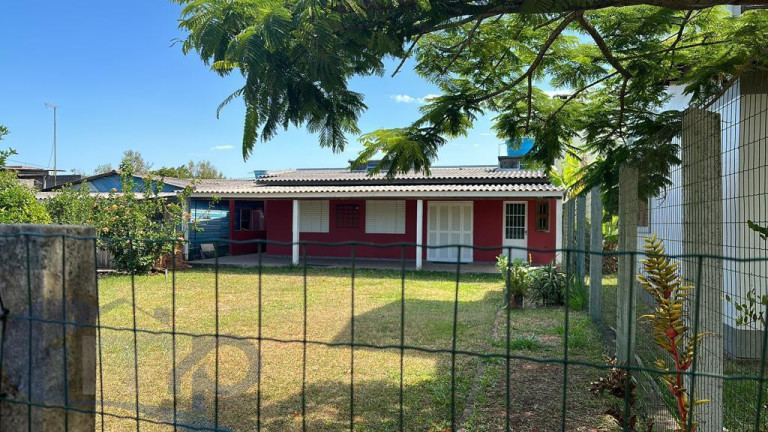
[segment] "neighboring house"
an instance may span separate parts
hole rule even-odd
[[[721,240],[723,255],[734,258],[745,259],[768,256],[768,243],[747,227],[746,220],[751,219],[765,226],[768,222],[768,113],[768,72],[759,72],[743,77],[706,109],[720,117],[720,132],[722,191],[722,239],[712,239],[713,243]],[[736,308],[736,302],[745,303],[748,291],[754,290],[757,297],[768,293],[768,262],[758,262],[723,260],[723,305],[725,349],[735,357],[759,357],[762,337],[762,325],[737,325],[736,320],[740,314]],[[664,241],[668,253],[674,255],[683,254],[683,226],[681,220],[683,208],[683,183],[681,168],[677,166],[671,174],[672,185],[659,195],[639,205],[638,250],[642,247],[643,238],[655,234]],[[668,108],[683,110],[689,106],[678,88]],[[689,280],[694,280],[694,275],[687,275]]]
[[[54,176],[53,171],[46,168],[18,165],[13,166],[9,165],[0,167],[0,171],[15,171],[20,182],[33,187],[38,190],[42,190],[48,188],[78,180],[83,177],[78,174],[58,174]]]
[[[113,190],[120,192],[122,191],[122,186],[121,175],[119,171],[115,170],[106,173],[75,179],[65,182],[59,181],[57,186],[45,188],[41,188],[43,192],[55,191],[66,185],[71,185],[74,189],[79,189],[83,184],[87,184],[90,192],[103,193],[107,193]],[[161,192],[166,193],[176,192],[181,190],[192,183],[192,180],[174,178],[160,177],[154,176],[155,179],[162,179],[163,185]],[[144,190],[144,174],[133,174],[134,188],[134,192],[140,192]]]
[[[422,260],[441,262],[493,262],[502,251],[502,246],[521,248],[512,251],[512,255],[535,264],[546,264],[556,259],[553,250],[560,247],[560,228],[562,191],[552,185],[542,172],[519,169],[519,157],[499,157],[500,166],[433,167],[429,176],[415,172],[398,175],[391,181],[382,174],[370,175],[368,166],[357,169],[305,169],[259,172],[254,180],[205,180],[196,185],[190,197],[190,212],[204,230],[189,233],[189,258],[199,257],[200,245],[217,239],[241,241],[260,239],[270,241],[265,248],[266,254],[291,256],[296,264],[302,251],[291,242],[365,242],[379,245],[401,243],[435,246],[463,245],[460,255],[457,247],[425,248],[396,246],[392,247],[356,246],[355,255],[360,258],[400,259],[402,253],[419,268]],[[307,244],[306,255],[316,257],[351,257],[351,247]],[[219,253],[239,254],[257,252],[258,244],[220,243]],[[551,251],[526,251],[538,249]]]

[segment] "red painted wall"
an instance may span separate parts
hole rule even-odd
[[[528,200],[528,247],[531,249],[537,249],[554,250],[556,247],[556,230],[561,228],[556,227],[556,199],[548,199],[549,203],[549,231],[545,232],[536,230],[536,208],[538,200]],[[531,264],[538,265],[544,265],[549,263],[555,259],[555,252],[539,252],[529,251],[531,258]]]
[[[229,231],[231,240],[240,241],[244,241],[260,239],[266,239],[266,231],[241,231],[235,230],[235,226],[237,215],[235,208],[235,200],[229,200],[230,218],[230,226]],[[230,243],[229,248],[229,254],[234,255],[252,253],[257,253],[261,245],[257,243],[242,244]]]
[[[365,233],[365,214],[366,208],[364,200],[329,200],[329,233],[300,233],[300,240],[310,242],[326,242],[335,243],[355,241],[373,243],[380,245],[396,243],[415,243],[416,207],[416,202],[412,200],[406,201],[405,234],[377,234]],[[284,200],[266,201],[265,212],[265,221],[268,240],[286,242],[292,242],[292,201]],[[360,222],[358,228],[337,228],[336,223],[336,204],[358,204],[360,208]],[[383,247],[357,246],[355,252],[357,257],[370,258],[400,259],[402,252],[402,246]],[[307,245],[307,256],[346,257],[351,257],[352,250],[350,246],[337,246]],[[291,255],[291,245],[281,245],[267,244],[267,253],[278,255]],[[405,247],[405,253],[406,259],[415,259],[415,247]]]
[[[406,200],[406,233],[401,235],[397,234],[368,234],[364,233],[365,207],[364,200],[329,200],[329,233],[301,233],[300,240],[327,242],[357,241],[384,244],[405,242],[410,243],[415,242],[416,200]],[[501,252],[503,228],[503,200],[488,200],[475,200],[473,206],[473,217],[474,245],[480,247],[489,247],[494,249],[474,251],[474,262],[493,262]],[[265,203],[266,240],[290,243],[292,239],[291,227],[292,221],[292,200],[272,200]],[[555,213],[555,200],[550,198],[550,230],[546,232],[535,231],[535,214],[537,199],[528,200],[528,247],[535,249],[554,249],[556,240]],[[355,203],[361,205],[360,226],[354,229],[346,229],[336,228],[335,210],[338,203]],[[375,258],[400,259],[401,247],[381,248],[358,246],[356,251],[359,258]],[[351,253],[350,247],[336,247],[309,245],[306,252],[310,256],[348,257]],[[530,252],[533,265],[547,264],[555,258],[555,252]],[[291,255],[291,245],[267,244],[266,253],[277,255]],[[424,200],[424,207],[422,244],[426,245],[428,230],[428,201]],[[407,247],[406,259],[415,259],[415,247]],[[426,261],[426,248],[423,248],[423,257]]]

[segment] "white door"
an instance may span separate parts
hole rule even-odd
[[[434,202],[430,201],[428,205],[428,231],[427,246],[434,246],[467,246],[461,248],[461,262],[471,262],[473,258],[472,244],[473,240],[473,207],[472,202],[449,201],[445,202]],[[442,248],[428,248],[427,257],[428,261],[451,262],[457,263],[459,247],[444,247]]]
[[[506,249],[502,252],[506,255],[510,251],[512,259],[522,259],[527,261],[528,257],[527,249],[527,202],[504,202],[503,238],[503,246],[516,248],[514,249]]]

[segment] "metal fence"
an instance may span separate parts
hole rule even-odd
[[[86,243],[95,256],[96,238],[84,236],[19,233],[0,236],[6,257],[0,282],[2,317],[0,423],[10,430],[37,430],[47,420],[57,430],[76,430],[79,417],[90,417],[96,430],[425,430],[531,430],[549,427],[511,425],[516,413],[527,408],[526,397],[553,393],[560,402],[539,418],[556,422],[552,430],[576,430],[576,411],[591,403],[580,396],[591,380],[605,375],[615,367],[579,349],[582,311],[573,310],[568,300],[561,308],[532,310],[530,318],[501,305],[509,304],[510,280],[492,275],[496,288],[486,292],[492,313],[473,314],[472,305],[478,295],[476,276],[466,274],[458,261],[452,274],[407,271],[406,252],[416,244],[323,243],[301,242],[301,265],[274,269],[262,265],[263,254],[255,255],[254,269],[246,271],[215,265],[208,270],[188,274],[172,268],[168,285],[158,286],[163,276],[126,275],[99,280],[94,321],[88,321],[88,303],[71,297],[79,288],[71,279],[75,273],[85,278],[84,266],[96,282],[95,258],[78,256],[75,246]],[[759,367],[721,374],[702,373],[696,364],[682,375],[705,378],[729,388],[734,397],[713,408],[733,416],[732,400],[747,406],[745,422],[731,430],[763,430],[765,349],[760,351]],[[522,350],[516,342],[529,336],[525,327],[538,319],[538,312],[553,314],[562,337],[554,348],[539,352]],[[483,366],[497,366],[497,413],[486,419],[493,424],[467,420],[465,412],[481,399],[475,387],[494,376],[476,377]],[[305,250],[314,244],[349,249],[348,268],[332,270],[314,268]],[[399,248],[402,258],[389,269],[366,273],[355,251],[362,248]],[[623,424],[624,431],[654,419],[657,430],[664,430],[663,419],[639,405],[628,391],[615,405],[628,418],[639,414],[638,425]],[[647,362],[616,365],[633,379],[619,381],[628,390],[639,380],[673,374]],[[534,364],[554,368],[555,383],[542,378],[517,384],[514,373]],[[78,330],[94,331],[96,347],[73,364]],[[88,372],[91,364],[96,376],[88,401],[74,397],[88,397],[71,374]],[[423,371],[410,368],[415,363],[438,369],[439,380],[429,383],[426,395],[419,385]],[[287,375],[295,390],[283,399],[264,393]],[[337,317],[346,325],[333,335],[324,334],[324,321]],[[616,287],[606,283],[603,308],[608,316]],[[768,258],[722,258],[725,263],[764,264]],[[370,298],[383,298],[384,310],[359,310]],[[472,329],[496,333],[493,343],[476,345],[479,336]],[[645,333],[637,327],[639,357],[655,356],[641,341]],[[567,249],[559,251],[565,264],[586,251]],[[38,278],[44,265],[53,266],[55,278]],[[719,257],[689,256],[699,267]],[[321,369],[332,378],[321,384],[312,379]],[[49,250],[40,259],[35,249],[45,240]],[[694,358],[703,358],[702,344],[693,344]],[[699,317],[701,301],[686,305]],[[265,334],[265,325],[283,330],[278,334]],[[629,299],[643,299],[632,284]],[[707,387],[694,390],[699,398],[707,398]],[[416,297],[413,293],[417,282],[427,288]],[[604,253],[637,257],[637,251]],[[573,286],[565,284],[565,299],[571,299]],[[292,367],[268,367],[283,360]],[[426,427],[420,423],[428,415],[434,423]],[[8,291],[13,282],[27,290]],[[694,319],[692,331],[701,331],[701,323]],[[39,340],[51,342],[38,353]],[[766,338],[765,325],[759,324],[760,337]],[[190,395],[185,392],[190,385],[200,390]],[[599,418],[604,410],[598,406],[592,413]],[[697,299],[705,286],[696,284]],[[328,311],[316,313],[324,301]],[[566,264],[567,280],[573,278]],[[45,296],[35,299],[39,288]],[[592,250],[592,258],[604,254]]]

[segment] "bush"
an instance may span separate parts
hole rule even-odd
[[[15,171],[2,171],[0,174],[0,223],[7,224],[22,223],[45,224],[50,222],[50,218],[44,206],[40,204],[35,195],[35,189],[19,182]]]
[[[509,258],[505,255],[498,255],[496,265],[505,281],[509,280],[509,287],[510,291],[513,296],[525,296],[529,290],[530,284],[530,267],[524,260],[516,259],[510,263]]]
[[[555,305],[562,305],[565,288],[565,276],[551,263],[544,267],[537,269],[532,272],[530,288],[531,290],[531,298],[536,301],[548,306]]]
[[[589,287],[584,282],[579,280],[576,276],[573,276],[570,283],[568,305],[571,310],[587,310],[589,303]]]

